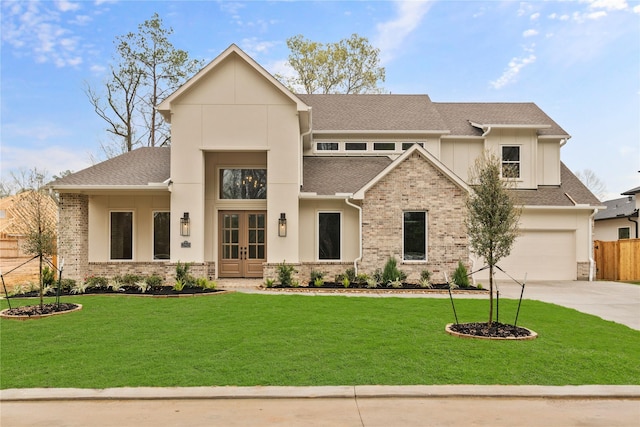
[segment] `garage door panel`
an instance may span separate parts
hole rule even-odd
[[[511,276],[520,280],[524,279],[525,272],[528,280],[576,280],[576,258],[575,231],[537,231],[525,231],[517,238],[511,253],[508,257],[500,261],[498,265]],[[497,279],[509,279],[504,273],[499,271],[495,274]],[[484,279],[488,278],[488,271],[476,276]]]

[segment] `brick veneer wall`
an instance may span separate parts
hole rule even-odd
[[[305,285],[310,282],[311,270],[323,272],[325,281],[333,281],[336,275],[344,273],[348,269],[354,267],[353,263],[335,262],[325,262],[321,263],[309,262],[305,262],[301,263],[286,264],[293,265],[296,271],[292,274],[292,278],[298,281],[300,285]],[[263,276],[265,279],[269,278],[274,279],[277,284],[278,274],[278,267],[279,263],[265,263],[263,266]]]
[[[110,278],[120,275],[130,274],[143,276],[158,275],[164,278],[165,284],[170,285],[175,281],[176,263],[164,262],[125,262],[120,261],[116,262],[92,262],[88,263],[88,275],[93,276],[100,276]],[[189,274],[195,277],[206,277],[212,280],[215,275],[215,263],[210,262],[206,263],[190,263]]]
[[[590,262],[578,262],[577,265],[577,280],[589,280],[590,264]]]
[[[358,271],[371,274],[378,268],[382,269],[389,257],[395,257],[398,261],[398,267],[407,274],[410,281],[418,281],[421,270],[428,270],[433,273],[432,280],[439,281],[444,279],[444,272],[451,276],[460,260],[469,268],[468,236],[464,225],[466,192],[436,168],[419,153],[414,153],[366,192],[362,205],[363,213],[363,257]],[[428,218],[427,263],[402,262],[402,250],[403,212],[409,210],[426,210]]]
[[[64,264],[63,277],[78,281],[83,280],[88,274],[88,196],[74,193],[60,193],[59,212],[58,237],[58,256],[59,262],[64,260]]]

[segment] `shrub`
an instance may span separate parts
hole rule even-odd
[[[74,279],[63,279],[60,281],[60,285],[61,291],[66,291],[70,292],[73,287],[75,286],[76,282]]]
[[[123,281],[121,276],[116,276],[109,280],[108,283],[108,287],[112,289],[115,292],[122,291],[125,285]]]
[[[369,278],[369,276],[365,273],[358,273],[354,281],[355,283],[360,284],[365,284],[368,282]]]
[[[314,282],[315,283],[317,279],[319,279],[323,280],[324,276],[326,273],[321,271],[313,270],[312,270],[310,274],[311,283],[312,282]]]
[[[462,261],[459,261],[458,266],[453,274],[453,281],[456,285],[460,287],[465,288],[469,287],[469,280],[467,270]]]
[[[356,277],[355,268],[349,268],[345,270],[344,277],[348,278],[350,282],[356,282]]]
[[[204,290],[212,289],[216,289],[217,284],[215,281],[211,281],[204,277],[201,277],[196,279],[196,286]]]
[[[172,288],[174,290],[178,292],[180,292],[184,289],[185,285],[185,281],[182,279],[176,279],[175,283]]]
[[[145,280],[146,284],[150,286],[152,288],[156,288],[161,287],[164,281],[164,280],[161,276],[157,275],[153,274],[155,275],[148,276]]]
[[[107,278],[102,276],[90,276],[85,280],[86,288],[87,289],[91,289],[89,288],[98,289],[107,289],[108,285],[109,282]]]
[[[422,270],[421,273],[421,277],[419,282],[419,286],[422,288],[426,288],[430,289],[433,288],[433,284],[432,286],[430,279],[431,275],[431,272],[427,270]]]
[[[369,277],[366,282],[367,284],[367,288],[377,288],[379,284],[378,279],[377,281],[375,277]]]
[[[135,287],[142,293],[148,292],[147,291],[151,287],[146,281],[142,280],[139,280],[141,281],[136,282]]]
[[[406,279],[406,274],[401,271],[397,268],[397,261],[394,257],[390,257],[385,265],[384,269],[382,273],[382,283],[389,283],[398,280],[402,281],[402,280]]]
[[[176,265],[176,281],[181,279],[184,287],[190,287],[195,285],[195,278],[189,274],[190,263],[181,263],[179,260]]]
[[[84,283],[80,282],[76,283],[70,292],[73,294],[83,294],[92,286],[89,286],[90,281],[85,281]]]
[[[42,283],[44,288],[53,286],[55,279],[55,273],[53,269],[49,268],[49,266],[45,265],[42,269]]]
[[[323,286],[324,285],[324,281],[322,277],[316,277],[313,281],[314,286],[319,287]]]
[[[293,265],[287,265],[285,260],[277,266],[278,279],[279,283],[283,286],[290,286],[293,284],[292,279],[293,272],[297,272]]]
[[[378,284],[383,282],[383,277],[382,270],[378,268],[378,269],[375,270],[372,277]]]
[[[348,276],[346,274],[343,276],[342,283],[345,289],[349,287],[351,282]]]
[[[403,286],[402,281],[398,279],[388,282],[392,288],[402,288]]]
[[[142,278],[139,276],[132,274],[125,274],[125,275],[121,277],[120,281],[123,285],[130,286],[135,286],[137,282],[139,282]]]
[[[276,281],[272,278],[266,278],[264,283],[267,288],[272,288],[275,282]]]

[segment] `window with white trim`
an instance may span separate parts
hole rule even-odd
[[[403,261],[427,261],[427,211],[405,211],[403,214]]]
[[[618,239],[629,239],[630,237],[630,228],[628,227],[620,227],[622,228],[618,228]]]
[[[112,211],[110,214],[110,260],[133,260],[133,211]]]
[[[170,212],[166,211],[153,212],[153,260],[170,260]]]
[[[339,149],[339,143],[337,142],[317,142],[316,145],[316,151],[338,151]]]
[[[521,171],[520,164],[520,146],[502,146],[502,178],[520,178]]]
[[[318,260],[341,260],[341,212],[318,212]]]

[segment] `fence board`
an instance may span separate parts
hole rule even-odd
[[[640,280],[640,239],[624,239],[616,241],[594,241],[594,258],[596,262],[596,278],[600,280],[611,280],[634,281]]]

